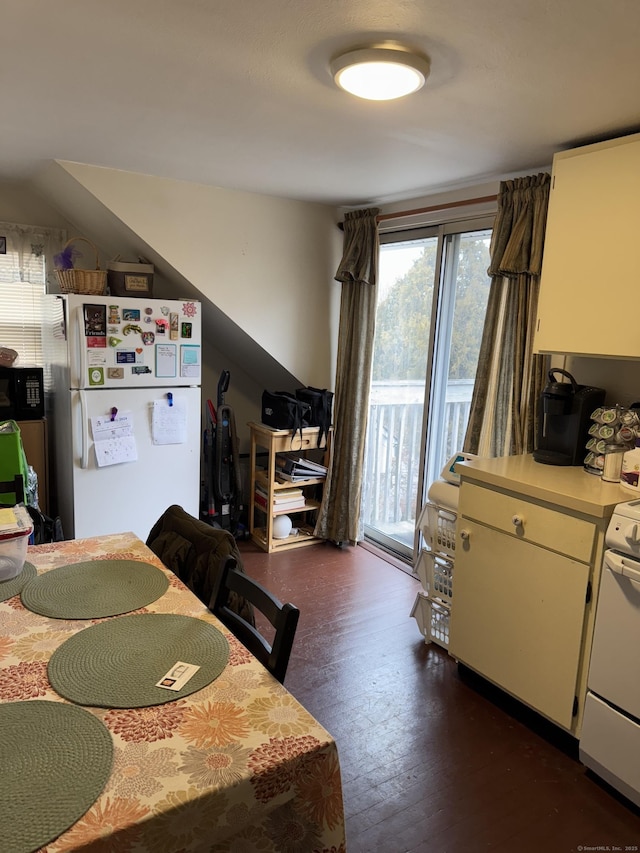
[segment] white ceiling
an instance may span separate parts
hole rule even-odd
[[[3,0],[0,22],[0,102],[2,109],[0,180],[27,180],[46,161],[56,158],[226,187],[334,204],[359,205],[411,198],[549,166],[554,151],[640,129],[640,2],[636,0],[173,0]],[[423,91],[393,104],[359,101],[334,87],[327,66],[334,53],[381,38],[399,39],[430,55],[433,71]]]

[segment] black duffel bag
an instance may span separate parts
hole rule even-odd
[[[293,436],[297,432],[310,425],[309,419],[312,406],[288,392],[270,392],[265,390],[262,395],[262,412],[261,417],[262,423],[273,428],[291,430]]]
[[[26,506],[33,523],[33,544],[38,545],[51,543],[65,540],[61,521],[59,517],[52,518],[44,514],[40,509],[30,505]]]
[[[304,388],[300,388],[296,390],[296,398],[310,405],[309,426],[315,427],[319,427],[317,446],[321,448],[324,438],[328,435],[328,431],[332,421],[332,412],[333,392],[308,386]]]

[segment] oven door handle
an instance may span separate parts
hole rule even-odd
[[[604,565],[615,573],[623,576],[636,583],[640,584],[640,562],[625,557],[612,551],[607,551],[605,555]]]

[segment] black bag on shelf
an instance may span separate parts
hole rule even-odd
[[[309,426],[319,427],[317,446],[320,447],[324,437],[328,436],[328,431],[332,421],[332,412],[333,392],[308,386],[304,388],[300,388],[296,390],[296,398],[310,405]]]
[[[311,406],[307,403],[288,392],[274,392],[264,391],[262,395],[262,408],[261,421],[266,425],[278,429],[292,430],[292,435],[310,425],[309,421]]]

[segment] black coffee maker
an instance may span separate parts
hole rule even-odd
[[[604,403],[606,390],[578,384],[570,373],[562,369],[551,369],[548,375],[549,381],[541,394],[536,447],[533,453],[534,461],[546,464],[571,466],[583,464],[586,453],[585,445],[587,444],[591,413]],[[556,381],[556,373],[568,378],[569,382]]]

